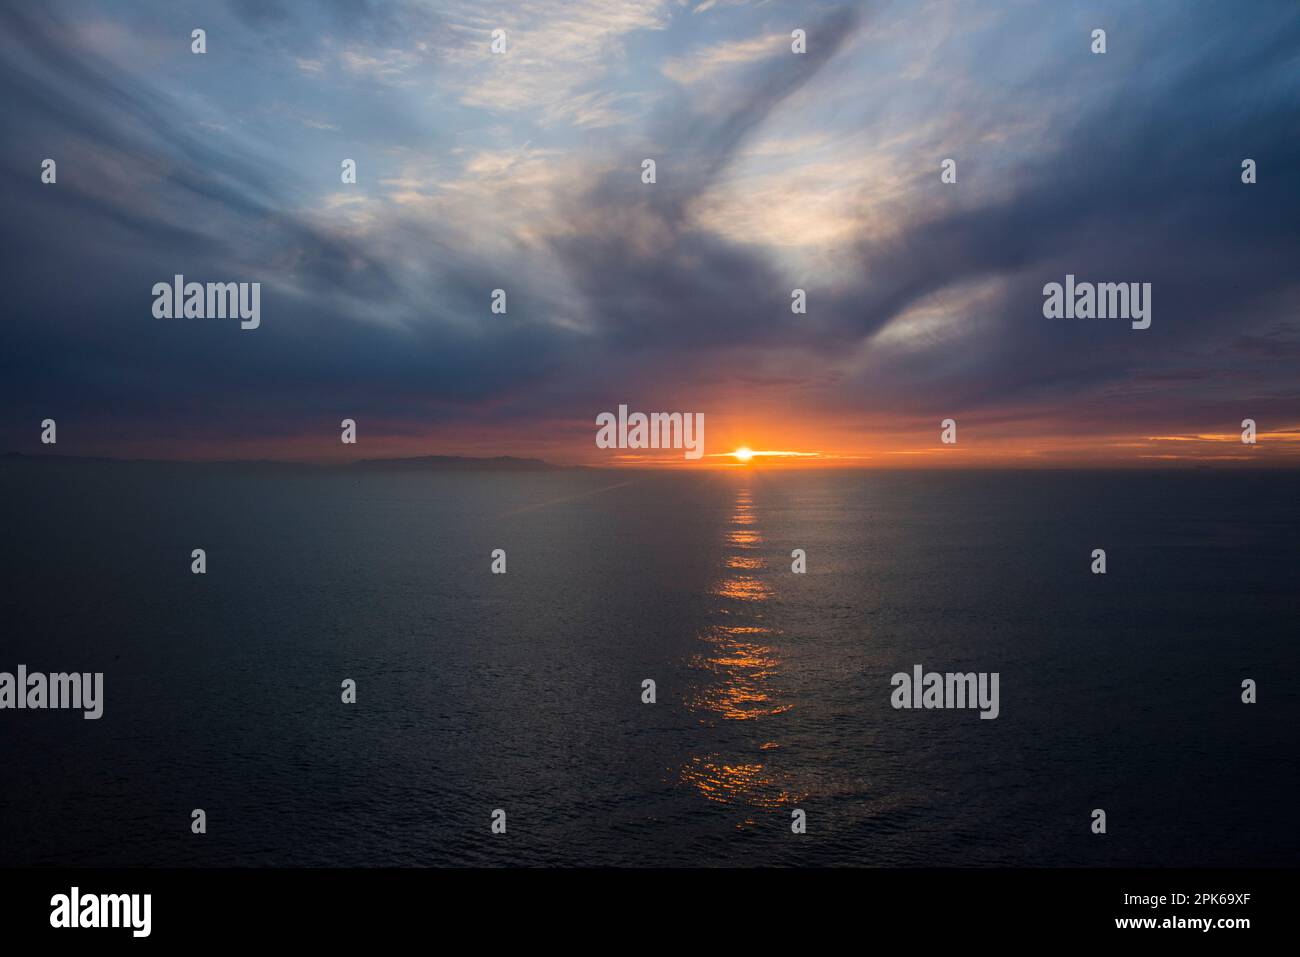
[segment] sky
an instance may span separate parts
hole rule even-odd
[[[0,7],[3,316],[0,320],[0,451],[135,458],[340,460],[422,454],[519,455],[583,465],[735,465],[734,448],[805,453],[758,457],[749,465],[1008,466],[1300,465],[1300,16],[1294,2],[756,2],[676,0],[382,3],[353,0],[92,3],[54,2]],[[704,413],[706,456],[596,448],[597,414],[630,410]],[[260,327],[244,331],[236,321],[155,318],[152,287],[179,274],[198,282],[261,282]],[[1045,319],[1043,287],[1070,274],[1082,281],[1151,283],[1151,328],[1134,331],[1127,320]],[[40,444],[43,419],[57,421],[58,446]],[[1257,445],[1240,442],[1242,419],[1257,421]],[[339,441],[344,417],[357,422],[357,444]],[[957,422],[957,443],[940,443],[941,420]],[[806,290],[807,314],[791,313],[792,289]],[[341,183],[342,160],[356,160],[357,183]],[[205,29],[207,53],[190,52],[193,29]],[[492,290],[506,290],[506,314],[491,312]],[[42,183],[43,159],[56,159],[57,182]],[[806,31],[807,53],[791,52],[793,30]],[[1245,158],[1256,161],[1257,183],[1241,182]],[[956,161],[956,183],[941,182],[943,160]],[[1092,53],[1094,29],[1106,30],[1106,53]],[[643,159],[656,160],[656,182],[642,182]]]

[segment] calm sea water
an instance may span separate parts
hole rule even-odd
[[[69,712],[0,711],[0,865],[1274,865],[1294,864],[1300,851],[1300,669],[1295,652],[1300,571],[1300,477],[1293,473],[822,473],[700,472],[396,473],[10,461],[0,466],[5,515],[0,670],[104,671],[106,715],[96,723]],[[919,663],[928,669],[1000,672],[1000,718],[980,721],[975,711],[894,711],[889,676]],[[190,574],[190,549],[207,549],[208,575]],[[1108,575],[1089,573],[1092,548],[1108,550]],[[508,574],[489,574],[491,549],[507,550]],[[207,810],[208,834],[190,834],[190,809]],[[507,809],[508,834],[489,834],[492,809]],[[1109,834],[1090,834],[1090,811],[1105,808]],[[1240,703],[1244,677],[1259,682],[1259,704]],[[790,834],[792,808],[807,811],[808,834]],[[344,677],[358,682],[357,704],[339,702]],[[641,704],[642,679],[657,681],[658,704]],[[793,548],[807,551],[807,575],[790,573]]]

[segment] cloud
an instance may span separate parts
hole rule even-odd
[[[451,83],[465,106],[503,113],[540,110],[553,119],[564,114],[574,97],[588,96],[588,111],[576,110],[574,114],[598,118],[597,126],[609,126],[618,118],[608,97],[597,113],[591,113],[590,102],[601,98],[604,92],[591,87],[605,80],[626,55],[625,40],[638,31],[657,31],[667,27],[670,6],[661,0],[629,0],[615,4],[598,0],[572,0],[568,2],[511,5],[489,15],[477,4],[457,5],[446,39],[440,45],[440,55],[454,68]],[[506,52],[498,55],[489,51],[493,29],[506,31]]]
[[[789,53],[790,38],[786,35],[772,34],[745,40],[723,42],[687,55],[667,60],[661,68],[664,75],[681,85],[690,85],[712,80],[721,72],[753,64],[781,53]]]
[[[0,398],[13,412],[0,437],[11,448],[53,407],[88,424],[82,434],[235,441],[240,435],[305,436],[347,414],[370,416],[394,436],[568,442],[611,400],[816,421],[838,442],[956,415],[1000,434],[1216,435],[1249,413],[1273,430],[1299,423],[1297,284],[1300,148],[1291,129],[1291,78],[1300,29],[1283,4],[1264,4],[1248,19],[1224,5],[1149,4],[1108,14],[1114,53],[1094,58],[1079,41],[1082,7],[1002,12],[959,3],[940,21],[924,8],[861,21],[855,6],[808,8],[809,53],[789,54],[784,10],[765,5],[698,11],[674,3],[557,7],[395,4],[234,4],[213,14],[214,53],[196,59],[151,6],[119,9],[88,33],[43,7],[0,11],[0,75],[12,102],[2,139],[8,321],[0,329]],[[147,289],[178,271],[202,280],[264,280],[264,323],[255,334],[150,319]],[[1042,319],[1042,285],[1065,276],[1154,284],[1153,328]],[[34,171],[44,155],[59,157],[59,185],[42,187]],[[486,52],[491,28],[510,34],[508,55]],[[792,286],[808,289],[809,315],[790,314]],[[487,312],[491,289],[508,289],[508,315]],[[938,162],[956,156],[958,184],[939,183]],[[1240,184],[1242,157],[1260,162],[1259,184]],[[341,158],[358,159],[359,183],[339,183]],[[657,159],[658,183],[640,182],[641,158]]]

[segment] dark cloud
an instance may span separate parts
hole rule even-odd
[[[809,19],[809,53],[765,57],[734,74],[723,98],[662,84],[657,108],[618,139],[586,147],[611,170],[564,195],[559,229],[544,249],[562,269],[551,275],[535,250],[518,249],[486,261],[453,225],[396,212],[373,233],[351,232],[309,212],[317,193],[304,183],[310,151],[285,155],[252,136],[209,136],[178,76],[142,78],[79,37],[87,8],[4,7],[0,75],[10,100],[2,146],[7,320],[0,334],[0,446],[29,447],[35,421],[57,408],[123,432],[231,436],[252,429],[291,436],[345,411],[408,429],[577,420],[635,394],[680,407],[729,383],[738,397],[810,387],[807,414],[982,415],[988,422],[1055,416],[1085,430],[1137,415],[1150,429],[1229,418],[1224,406],[1252,399],[1272,421],[1300,419],[1297,397],[1300,138],[1294,132],[1300,23],[1289,3],[1222,4],[1110,6],[1111,61],[1055,60],[1025,87],[987,90],[985,109],[964,124],[974,138],[988,117],[1046,108],[1031,86],[1074,91],[1069,112],[1039,117],[1048,127],[990,187],[963,165],[961,203],[938,187],[935,157],[917,157],[918,188],[890,209],[891,226],[847,245],[856,267],[850,279],[812,292],[813,315],[791,322],[788,285],[766,250],[699,229],[693,207],[732,167],[746,142],[839,58],[876,55],[890,37],[850,5]],[[316,50],[321,36],[397,45],[440,24],[425,5],[232,3],[224,43]],[[217,325],[160,323],[149,317],[149,287],[179,271],[194,279],[263,281],[264,326],[253,334]],[[1152,329],[1043,320],[1041,286],[1072,272],[1081,279],[1153,283]],[[863,345],[918,306],[978,283],[989,288],[958,321],[980,331],[915,347]],[[969,62],[996,64],[1055,23],[1052,4],[1024,23],[969,39]],[[509,277],[511,313],[483,324],[488,292]],[[58,153],[59,186],[38,183],[39,159]],[[638,180],[641,157],[657,158],[659,183],[648,189]],[[1243,187],[1238,176],[1244,156],[1259,162],[1259,184]],[[873,89],[860,90],[863,124],[874,115]],[[231,97],[258,90],[256,81],[231,79]],[[724,374],[739,355],[750,369]]]

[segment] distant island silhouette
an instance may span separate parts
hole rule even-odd
[[[224,460],[136,459],[95,456],[51,455],[35,455],[10,451],[0,454],[0,463],[29,462],[63,463],[233,467],[245,466],[280,468],[392,470],[447,470],[540,471],[566,468],[540,459],[509,456],[478,457],[439,455],[387,458],[362,459],[349,462],[317,463],[264,459]]]

